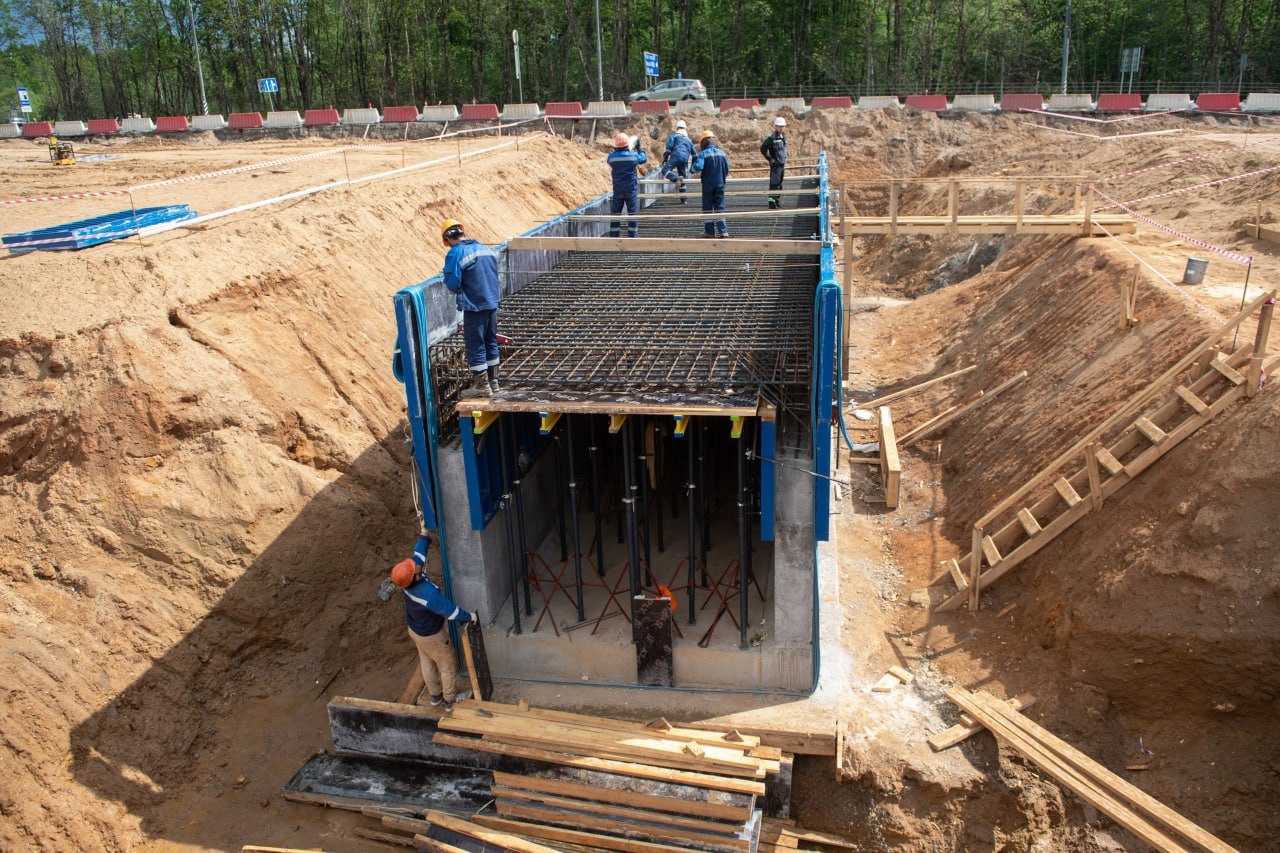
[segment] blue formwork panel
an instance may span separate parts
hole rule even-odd
[[[3,236],[0,243],[12,253],[16,254],[34,251],[55,251],[79,249],[131,236],[141,230],[160,225],[194,219],[197,214],[186,205],[170,205],[121,211],[41,229]]]

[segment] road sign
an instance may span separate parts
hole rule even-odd
[[[20,108],[23,113],[32,113],[32,108],[29,93],[25,87],[18,87],[17,90]]]
[[[279,89],[277,79],[278,78],[272,77],[258,79],[258,86],[259,92],[265,94],[278,93]]]
[[[659,76],[659,59],[656,53],[645,51],[644,55],[645,75],[655,77]]]

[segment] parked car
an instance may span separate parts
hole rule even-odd
[[[707,91],[701,80],[689,78],[680,78],[661,81],[650,88],[630,94],[627,99],[628,103],[636,101],[664,101],[672,102],[691,99],[707,99]]]
[[[26,124],[27,120],[24,118],[15,116],[8,119],[8,123],[20,127]]]

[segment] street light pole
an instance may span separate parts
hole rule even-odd
[[[1066,0],[1066,12],[1063,41],[1062,72],[1061,90],[1063,94],[1067,93],[1068,60],[1071,25],[1071,0]]]
[[[600,21],[599,0],[595,0],[595,17],[597,41],[597,61],[598,83],[598,96],[600,101],[604,100],[603,80],[601,26]]]
[[[194,0],[188,0],[189,11],[192,33],[193,44],[195,49],[200,90],[202,114],[207,116],[209,113],[204,80],[203,76],[201,56],[197,37],[194,10]]]

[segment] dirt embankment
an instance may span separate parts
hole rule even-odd
[[[0,539],[0,616],[3,770],[0,774],[0,847],[7,849],[123,849],[148,840],[222,849],[240,844],[254,827],[295,823],[275,794],[302,759],[325,744],[323,698],[335,690],[393,695],[410,673],[400,613],[373,597],[380,575],[416,537],[403,424],[403,393],[390,372],[394,290],[437,272],[443,256],[437,225],[446,215],[462,219],[476,237],[496,243],[604,190],[608,174],[575,144],[545,139],[449,168],[426,169],[397,180],[317,196],[140,245],[120,243],[83,252],[6,258],[5,302],[24,304],[6,316],[0,349]],[[213,182],[186,185],[194,206],[224,208],[241,189]],[[161,173],[207,168],[173,151]],[[246,150],[248,163],[271,154]]]
[[[1280,756],[1267,732],[1276,726],[1280,673],[1280,564],[1266,537],[1280,505],[1274,447],[1280,400],[1267,390],[1219,417],[1107,503],[991,589],[980,613],[933,614],[891,603],[895,651],[925,673],[937,696],[948,683],[978,685],[1006,696],[1028,692],[1039,699],[1030,715],[1111,767],[1147,766],[1127,778],[1243,849],[1265,849],[1278,829],[1273,808]],[[854,292],[913,298],[909,306],[883,308],[854,318],[851,387],[865,389],[862,399],[971,364],[978,368],[961,379],[892,405],[900,432],[1026,369],[1028,380],[906,455],[902,508],[887,517],[872,503],[865,508],[903,577],[901,598],[929,583],[943,560],[968,550],[969,525],[1216,328],[1239,304],[1243,270],[1211,254],[1218,281],[1180,293],[1142,270],[1136,329],[1121,329],[1119,283],[1133,274],[1134,258],[1110,240],[904,238],[860,242]],[[1076,800],[1011,774],[1007,765],[989,786],[1016,801],[993,838],[972,834],[954,797],[934,805],[948,816],[934,837],[950,843],[1034,845],[1046,837],[1063,849],[1095,849],[1127,842]],[[1280,194],[1271,184],[1236,183],[1136,208],[1234,251],[1257,254],[1252,290],[1276,284],[1275,257],[1236,228],[1246,201],[1259,196],[1273,208]],[[1210,137],[1169,143],[1168,138],[1108,150],[1082,146],[1074,165],[1088,174],[1112,174],[1252,141]],[[1116,197],[1134,198],[1258,168],[1252,153],[1119,179]],[[1015,172],[1037,149],[1017,134],[997,152],[982,138],[958,149],[940,146],[918,167],[921,175],[976,161],[985,173]],[[1145,225],[1125,242],[1175,280],[1192,247]],[[874,811],[880,823],[907,839],[927,795],[908,791]],[[992,756],[983,738],[962,746],[980,767]],[[1007,193],[966,208],[973,213],[1008,209]],[[946,197],[917,190],[913,201],[940,212]],[[984,265],[967,263],[989,246],[995,248]],[[1241,342],[1252,341],[1252,324],[1242,329]]]

